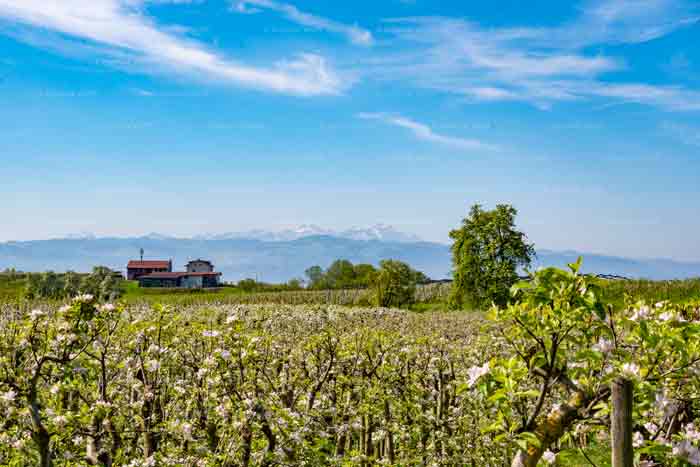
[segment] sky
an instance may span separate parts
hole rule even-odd
[[[339,229],[383,223],[432,241],[445,241],[472,204],[512,203],[519,211],[518,224],[538,248],[700,261],[700,2],[693,0],[470,1],[382,0],[343,2],[293,0],[0,0],[0,219],[0,241],[52,238],[80,232],[121,236],[158,232],[182,236],[313,224]]]

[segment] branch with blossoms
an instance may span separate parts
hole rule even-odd
[[[488,372],[477,372],[474,379],[479,379],[478,388],[498,407],[499,419],[488,428],[516,445],[518,449],[511,463],[513,467],[534,467],[542,460],[547,463],[556,462],[548,448],[571,439],[574,426],[588,426],[589,430],[600,432],[609,428],[611,381],[618,377],[633,381],[636,388],[636,418],[653,418],[652,402],[657,395],[673,388],[685,393],[685,397],[700,395],[697,383],[687,384],[700,362],[700,323],[685,320],[682,310],[667,302],[656,304],[653,308],[639,302],[620,311],[600,301],[597,282],[579,274],[581,260],[565,272],[551,268],[535,273],[530,281],[516,285],[512,290],[516,302],[504,308],[493,308],[491,316],[501,328],[501,334],[516,356],[494,359]],[[645,439],[639,431],[635,434],[639,457],[666,462],[695,461],[695,444],[681,435],[683,424],[679,422],[680,405],[674,405],[660,422],[667,429],[665,438]]]

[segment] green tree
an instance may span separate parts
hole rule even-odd
[[[369,264],[358,264],[354,266],[355,286],[358,287],[369,287],[374,281],[377,273],[377,269],[373,265]]]
[[[237,283],[237,287],[244,292],[252,292],[256,291],[259,287],[259,286],[258,282],[254,279],[250,278],[241,280]]]
[[[322,288],[322,283],[325,277],[323,269],[320,266],[316,265],[309,268],[305,271],[305,274],[308,279],[309,288],[313,289],[317,289]]]
[[[348,288],[353,288],[355,281],[355,271],[353,263],[347,260],[340,259],[333,262],[326,271],[325,275],[329,288],[337,289]]]
[[[416,271],[412,270],[408,264],[395,260],[384,260],[380,262],[380,269],[376,275],[375,284],[375,297],[377,306],[386,307],[401,307],[413,304],[415,302],[416,282]]]
[[[516,209],[510,205],[502,204],[490,211],[484,210],[477,204],[472,207],[468,217],[463,219],[461,227],[450,232],[450,236],[453,241],[452,252],[454,280],[449,304],[454,308],[462,308],[466,304],[476,307],[482,307],[491,304],[504,305],[509,301],[509,288],[518,281],[518,268],[529,266],[535,253],[533,245],[528,243],[526,235],[515,228]]]
[[[64,295],[67,297],[73,297],[79,294],[81,281],[80,275],[72,271],[67,271],[64,276]]]

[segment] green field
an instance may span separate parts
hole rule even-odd
[[[372,301],[371,291],[362,289],[354,290],[318,290],[246,292],[236,287],[225,287],[215,290],[197,290],[149,289],[139,288],[137,281],[122,281],[120,301],[130,304],[144,303],[153,304],[158,303],[188,305],[213,303],[218,304],[305,304],[370,305]],[[602,299],[619,307],[623,306],[626,296],[649,302],[668,300],[681,303],[700,296],[700,279],[664,281],[634,280],[605,280],[601,279],[597,281],[602,285]],[[444,309],[449,295],[449,284],[436,284],[425,286],[419,286],[416,297],[417,303],[411,307],[415,311],[424,311]],[[0,273],[0,300],[5,301],[21,300],[26,279],[23,274],[13,276]]]

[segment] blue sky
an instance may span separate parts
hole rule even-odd
[[[0,218],[5,219],[0,240],[38,239],[80,232],[108,235],[140,234],[155,231],[181,235],[282,227],[312,223],[339,229],[385,222],[429,240],[444,241],[472,204],[513,203],[520,211],[520,225],[539,248],[570,249],[629,256],[700,260],[700,3],[688,0],[619,0],[466,2],[462,1],[386,0],[339,2],[300,0],[0,0]]]

